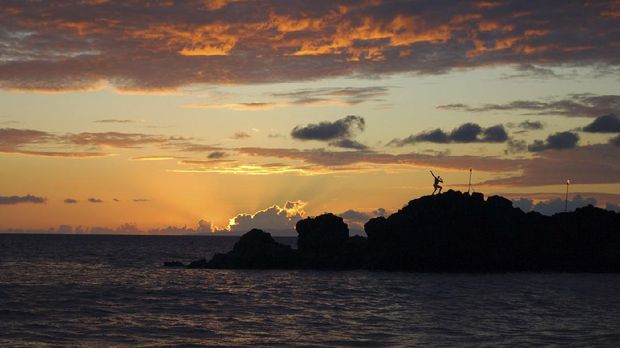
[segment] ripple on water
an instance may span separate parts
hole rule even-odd
[[[620,276],[600,274],[499,274],[491,275],[386,273],[376,272],[253,271],[191,270],[159,268],[166,255],[182,255],[199,256],[230,247],[235,240],[227,240],[221,243],[211,240],[192,239],[192,244],[173,239],[123,238],[96,243],[97,239],[62,248],[72,240],[65,238],[62,243],[39,243],[35,257],[29,247],[36,239],[0,244],[12,246],[0,250],[0,346],[54,345],[61,346],[81,345],[86,346],[115,345],[122,346],[229,345],[314,345],[318,346],[437,345],[495,346],[500,345],[613,345],[620,340]],[[143,254],[134,258],[130,252],[132,245]],[[88,250],[84,257],[80,255],[79,248]]]

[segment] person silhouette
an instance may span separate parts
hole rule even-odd
[[[434,190],[432,194],[433,196],[438,189],[438,194],[441,194],[442,186],[438,184],[444,182],[440,176],[436,176],[431,170],[430,172],[431,174],[434,178],[434,185],[433,183]]]

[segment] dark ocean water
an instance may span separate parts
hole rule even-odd
[[[171,269],[160,267],[165,260],[188,261],[231,249],[236,237],[181,237],[0,235],[0,346],[206,346],[275,345],[350,346],[522,346],[545,345],[570,346],[620,346],[620,275],[600,274],[427,274],[381,272],[233,271]],[[279,239],[292,244],[295,239]]]

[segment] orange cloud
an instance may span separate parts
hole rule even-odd
[[[617,2],[602,2],[594,5],[581,0],[568,0],[561,6],[512,0],[502,1],[456,2],[447,6],[434,3],[418,6],[414,2],[370,1],[348,2],[333,1],[289,2],[285,8],[275,1],[241,1],[223,0],[149,3],[131,2],[119,7],[117,2],[79,2],[69,5],[57,5],[47,2],[33,3],[26,1],[0,4],[0,31],[8,34],[0,42],[3,46],[3,62],[0,66],[0,88],[10,90],[56,91],[89,90],[108,85],[124,91],[171,91],[183,86],[200,83],[257,83],[295,81],[339,76],[378,75],[402,72],[429,73],[445,72],[455,68],[523,64],[558,64],[582,66],[594,62],[615,66],[620,65],[620,59],[614,50],[619,19]],[[579,35],[575,35],[576,26],[582,29]]]

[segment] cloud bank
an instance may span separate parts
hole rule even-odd
[[[451,143],[472,143],[476,142],[497,143],[507,142],[508,135],[503,125],[497,125],[487,128],[483,128],[477,124],[473,123],[466,123],[448,132],[444,131],[438,128],[434,130],[420,133],[401,139],[393,139],[387,144],[394,146],[403,146],[423,142],[427,142],[444,144]]]
[[[43,197],[36,196],[28,194],[24,196],[0,196],[0,205],[13,205],[25,203],[36,204],[41,204],[45,203],[47,199]]]
[[[93,89],[108,84],[122,90],[168,90],[198,83],[261,83],[305,80],[341,76],[377,76],[402,72],[425,74],[443,73],[453,69],[506,65],[544,69],[550,65],[575,66],[593,65],[618,67],[619,9],[616,1],[565,0],[560,6],[554,2],[526,2],[519,0],[495,2],[463,1],[438,2],[433,0],[407,1],[380,0],[348,1],[343,0],[287,1],[285,7],[277,0],[253,1],[236,1],[128,2],[71,0],[60,2],[4,1],[0,4],[0,46],[3,52],[0,67],[0,89],[61,91]]]

